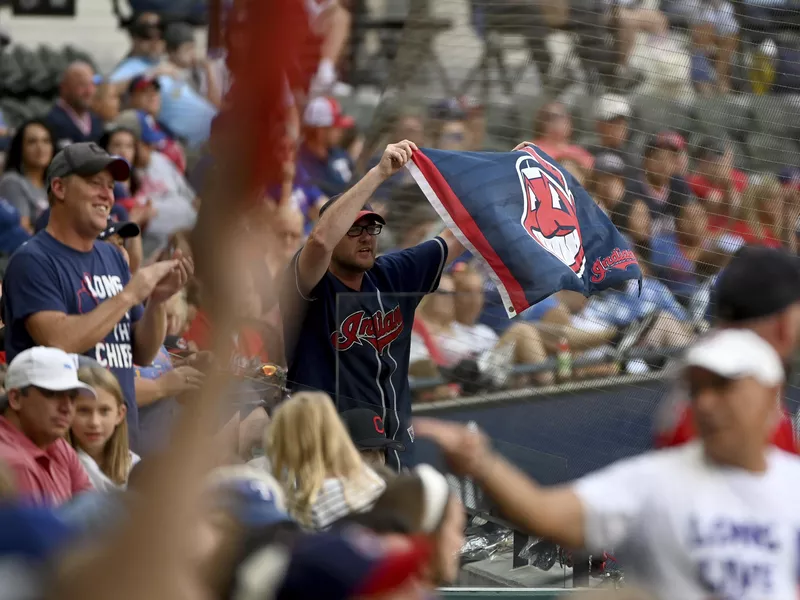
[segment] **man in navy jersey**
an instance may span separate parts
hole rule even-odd
[[[413,463],[413,429],[411,425],[411,401],[408,379],[410,341],[415,309],[424,295],[436,290],[444,266],[463,252],[463,248],[450,231],[415,247],[376,258],[376,239],[386,221],[365,204],[378,187],[407,163],[416,147],[413,142],[404,141],[387,146],[379,163],[349,190],[322,207],[319,219],[305,245],[290,263],[281,299],[281,310],[284,320],[289,368],[288,378],[291,389],[321,389],[333,397],[340,412],[350,409],[368,407],[383,417],[388,438],[404,445],[407,451],[390,450],[386,463],[396,468]]]
[[[184,286],[193,270],[192,262],[177,252],[172,259],[139,269],[133,278],[120,250],[95,238],[106,229],[114,198],[114,182],[129,178],[129,165],[122,159],[108,154],[94,143],[71,144],[55,156],[48,168],[46,177],[51,213],[46,229],[36,235],[13,255],[3,281],[4,319],[7,329],[5,348],[9,362],[21,351],[34,346],[56,347],[68,352],[92,357],[116,375],[125,395],[131,446],[136,449],[138,426],[138,413],[134,389],[134,364],[151,364],[163,342],[166,332],[166,315],[164,302]]]

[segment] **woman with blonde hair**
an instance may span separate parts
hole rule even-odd
[[[774,175],[767,173],[760,173],[751,177],[749,184],[743,195],[737,221],[734,222],[730,232],[734,235],[741,238],[745,243],[773,248],[779,248],[788,243],[788,239],[784,232],[782,192],[779,179]]]
[[[386,487],[386,483],[365,463],[354,445],[329,396],[319,392],[302,392],[296,394],[277,408],[265,437],[265,450],[275,476],[284,487],[289,513],[305,528],[316,530],[326,529],[337,520],[351,513],[367,511]]]
[[[84,366],[79,369],[78,378],[96,391],[96,398],[84,397],[77,399],[75,416],[69,434],[70,441],[96,490],[105,491],[125,489],[131,468],[139,461],[139,457],[129,449],[129,441],[126,417],[126,406],[120,384],[113,373],[98,364],[93,366]]]

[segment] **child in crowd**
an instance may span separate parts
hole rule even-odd
[[[352,441],[329,395],[315,392],[300,392],[279,406],[275,412],[265,440],[265,450],[274,475],[283,485],[290,514],[305,528],[315,530],[327,529],[336,521],[351,513],[368,510],[387,485],[362,459]]]
[[[126,406],[121,388],[114,374],[99,365],[93,366],[85,366],[79,369],[79,380],[94,388],[97,398],[81,397],[76,402],[76,412],[69,436],[72,444],[95,489],[99,491],[125,489],[130,471],[139,460],[138,456],[129,449],[128,432],[126,418]]]

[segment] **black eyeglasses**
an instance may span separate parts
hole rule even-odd
[[[347,236],[355,238],[360,236],[365,231],[372,236],[376,236],[380,234],[382,230],[382,224],[377,223],[373,223],[368,225],[355,225],[350,228],[347,233]]]

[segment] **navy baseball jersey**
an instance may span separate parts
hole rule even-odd
[[[36,345],[25,327],[25,322],[29,316],[41,311],[54,311],[72,315],[86,314],[108,299],[119,294],[130,279],[130,271],[120,251],[109,243],[97,241],[90,252],[81,252],[59,242],[45,230],[36,235],[13,255],[3,280],[4,320],[7,328],[5,348],[9,362],[22,351]],[[143,306],[137,305],[126,314],[106,337],[84,354],[96,360],[116,375],[125,397],[131,447],[137,450],[138,414],[134,386],[133,341],[133,326],[143,315]]]
[[[378,257],[372,269],[365,273],[360,290],[352,290],[328,271],[307,298],[302,296],[297,285],[297,253],[289,266],[281,300],[281,311],[286,332],[289,385],[293,392],[305,389],[325,391],[333,398],[340,412],[354,408],[370,407],[385,419],[387,437],[404,443],[406,452],[391,451],[387,459],[395,467],[413,464],[413,429],[411,423],[411,398],[408,380],[410,341],[415,310],[424,295],[436,290],[447,258],[447,245],[438,237],[412,248]]]

